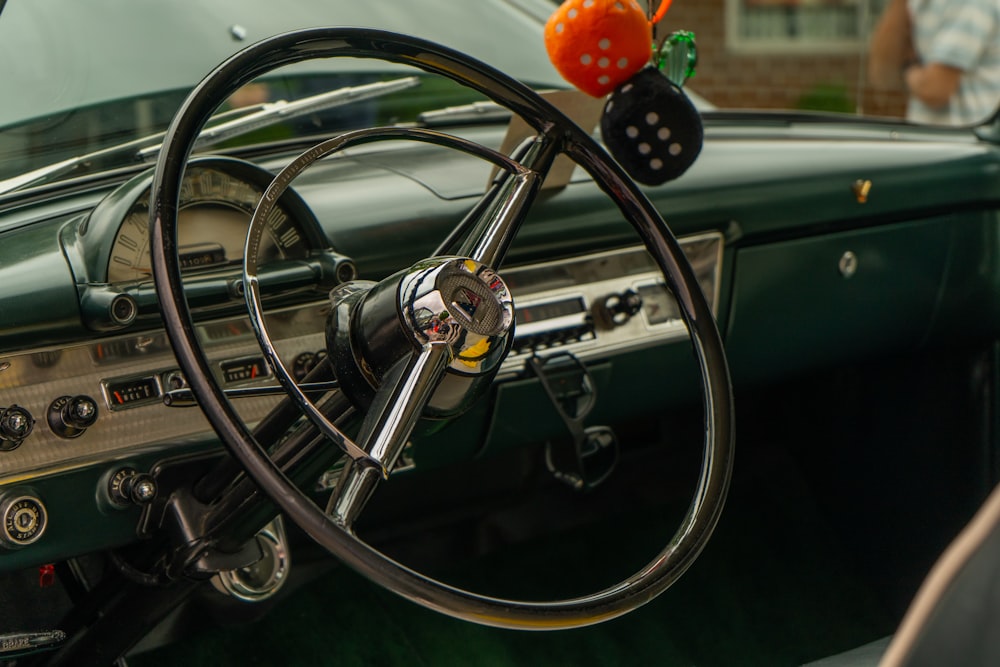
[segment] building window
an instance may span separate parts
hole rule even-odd
[[[855,52],[866,44],[871,30],[887,0],[726,0],[727,44],[733,51],[831,53],[842,52]]]

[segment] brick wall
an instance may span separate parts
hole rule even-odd
[[[699,59],[696,74],[686,85],[720,107],[729,108],[814,108],[831,104],[848,106],[852,111],[858,107],[857,89],[863,54],[813,54],[789,53],[777,54],[737,53],[727,48],[725,33],[725,0],[675,0],[658,27],[660,31],[689,30],[695,33]],[[906,104],[903,93],[886,93],[864,87],[861,99],[863,113],[870,115],[902,116]]]

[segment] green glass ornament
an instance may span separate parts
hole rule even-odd
[[[697,52],[694,33],[690,31],[679,30],[674,32],[663,42],[654,58],[656,66],[669,80],[679,87],[683,86],[686,80],[694,75],[697,63]]]

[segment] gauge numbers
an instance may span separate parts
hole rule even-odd
[[[260,187],[217,168],[193,166],[188,169],[181,187],[178,214],[178,253],[182,268],[187,271],[214,269],[240,262],[251,215],[262,193]],[[112,245],[107,270],[107,281],[112,284],[146,280],[151,277],[148,190],[128,212],[119,228]],[[308,251],[307,245],[292,216],[279,205],[274,208],[269,216],[258,262],[262,263],[275,259],[305,257]]]

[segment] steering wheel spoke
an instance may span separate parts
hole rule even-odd
[[[438,384],[451,356],[448,343],[428,343],[416,353],[397,362],[384,379],[380,388],[362,423],[358,438],[359,443],[372,460],[380,464],[382,477],[386,478]]]
[[[448,344],[440,342],[426,345],[417,352],[398,361],[384,379],[360,427],[357,443],[370,456],[365,462],[348,462],[331,495],[326,511],[337,521],[350,529],[378,483],[389,475],[440,380],[451,356]]]
[[[452,254],[473,259],[495,269],[501,265],[526,213],[533,203],[550,168],[559,151],[559,144],[549,133],[542,133],[520,145],[510,158],[519,166],[515,171],[499,174],[489,192],[457,229],[459,233],[451,235],[434,255]],[[459,243],[454,240],[455,235],[463,237]]]

